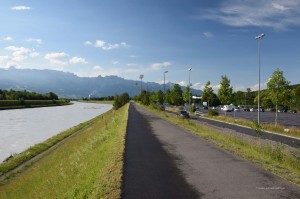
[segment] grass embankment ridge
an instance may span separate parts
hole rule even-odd
[[[300,150],[298,149],[292,150],[284,145],[282,144],[277,144],[275,145],[258,138],[254,139],[250,139],[245,136],[241,135],[236,135],[232,134],[230,135],[219,132],[207,126],[202,125],[180,117],[174,116],[158,110],[152,108],[146,107],[149,110],[172,123],[173,123],[187,130],[192,133],[197,135],[205,139],[209,140],[218,146],[235,154],[247,160],[252,162],[261,167],[274,173],[283,178],[300,186]]]
[[[123,159],[125,147],[125,138],[128,116],[128,104],[116,111],[112,110],[94,119],[92,123],[78,134],[65,142],[48,155],[40,160],[31,167],[14,178],[8,181],[4,185],[0,186],[0,198],[93,198],[121,198],[121,189],[123,166]]]

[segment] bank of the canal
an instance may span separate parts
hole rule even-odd
[[[87,103],[73,102],[73,105],[63,106],[48,107],[28,109],[0,110],[0,124],[1,128],[0,135],[0,162],[1,162],[12,154],[19,153],[36,144],[42,142],[55,135],[72,127],[89,120],[112,109],[112,105],[104,104]]]

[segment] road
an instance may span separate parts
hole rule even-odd
[[[127,131],[122,198],[140,198],[144,199],[151,198],[241,198],[300,198],[300,188],[297,186],[282,179],[277,176],[254,165],[230,153],[195,135],[191,134],[180,128],[160,118],[138,106],[131,104],[129,112],[128,125]]]

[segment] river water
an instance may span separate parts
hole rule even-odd
[[[112,108],[112,105],[91,103],[74,102],[74,105],[63,106],[49,107],[26,109],[0,110],[0,163],[6,158],[12,154],[21,152],[33,145],[41,142],[55,135],[76,125],[89,120],[101,114],[106,112]]]

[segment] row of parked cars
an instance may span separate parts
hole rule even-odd
[[[248,112],[255,112],[259,110],[256,108],[251,107],[253,108],[244,107],[244,108],[237,107],[232,104],[230,105],[225,105],[221,107],[221,110],[228,112],[235,111],[240,111],[242,110]],[[285,109],[281,109],[279,110],[277,111],[279,112],[289,112]],[[297,113],[297,110],[293,109],[289,111],[292,113]],[[260,112],[264,112],[266,110],[262,107],[260,107]],[[271,111],[273,110],[268,110]]]

